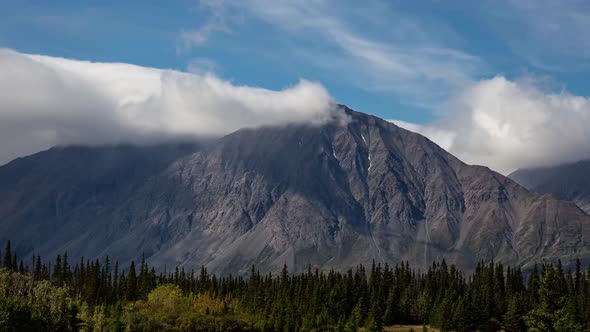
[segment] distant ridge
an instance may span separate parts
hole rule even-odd
[[[526,169],[518,170],[509,175],[509,177],[532,191],[544,193],[552,193],[561,199],[573,201],[588,214],[590,214],[590,159],[578,162],[551,167],[531,169]]]

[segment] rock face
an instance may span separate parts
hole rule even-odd
[[[92,258],[108,254],[124,262],[145,255],[149,262],[160,267],[186,266],[190,268],[202,265],[217,273],[245,273],[254,263],[264,271],[279,270],[285,262],[293,272],[305,269],[308,265],[340,269],[372,261],[393,263],[408,259],[415,267],[424,268],[434,260],[444,258],[464,269],[472,269],[480,259],[525,265],[536,261],[561,259],[567,264],[578,257],[586,261],[590,258],[590,218],[573,203],[558,200],[551,195],[532,193],[511,180],[485,167],[466,165],[423,136],[410,132],[378,118],[343,108],[350,118],[348,124],[334,123],[321,126],[299,125],[240,130],[202,147],[116,148],[76,148],[54,149],[15,161],[0,168],[0,240],[13,239],[21,256],[36,253],[54,255],[65,250]]]
[[[560,199],[573,201],[588,214],[590,214],[590,160],[586,160],[570,164],[561,165],[553,167],[518,170],[509,175],[510,178],[532,191],[543,193],[552,193]]]

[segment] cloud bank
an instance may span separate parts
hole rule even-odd
[[[473,164],[484,165],[502,173],[507,174],[519,168],[547,166],[590,158],[590,99],[573,95],[565,91],[558,93],[545,91],[540,83],[531,78],[518,81],[510,81],[500,75],[490,79],[482,80],[467,88],[454,98],[451,103],[454,110],[449,116],[438,122],[425,125],[411,124],[393,120],[391,121],[407,129],[421,133],[464,161]]]
[[[240,128],[303,122],[322,123],[336,116],[331,96],[321,84],[302,80],[295,85],[280,91],[274,91],[261,88],[234,85],[211,74],[193,74],[170,70],[155,69],[120,63],[97,63],[36,55],[24,54],[0,48],[0,165],[18,156],[30,154],[55,145],[88,144],[147,143],[162,140],[227,134]]]
[[[154,143],[167,140],[224,135],[240,128],[293,123],[323,123],[338,116],[331,96],[321,84],[303,80],[291,87],[278,91],[232,84],[202,70],[191,73],[143,67],[119,63],[96,63],[20,53],[0,48],[0,164],[57,145],[80,144]],[[543,89],[541,82],[531,78],[515,81],[498,76],[472,83],[450,100],[452,111],[442,120],[428,124],[417,124],[395,121],[398,125],[427,136],[447,150],[468,163],[485,165],[506,175],[519,168],[547,166],[590,158],[590,98],[577,96],[565,91],[555,93]]]

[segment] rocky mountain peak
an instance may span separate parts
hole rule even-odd
[[[433,260],[444,258],[464,269],[471,269],[482,259],[525,265],[535,261],[561,259],[566,263],[578,257],[587,259],[589,218],[572,203],[560,201],[549,195],[532,193],[509,179],[484,167],[465,164],[426,138],[378,118],[341,107],[350,119],[321,125],[293,125],[240,130],[203,146],[161,159],[160,166],[144,173],[137,171],[116,180],[117,185],[105,192],[94,189],[115,180],[109,173],[82,188],[92,193],[64,205],[63,197],[75,196],[85,178],[83,173],[94,172],[95,163],[83,164],[84,172],[69,171],[70,179],[50,182],[40,191],[30,184],[42,184],[41,174],[61,174],[61,165],[74,165],[80,156],[47,151],[57,161],[52,165],[38,166],[46,157],[34,155],[0,167],[0,223],[0,234],[17,242],[22,253],[40,252],[50,254],[68,250],[92,257],[107,254],[129,260],[145,254],[150,262],[159,266],[206,266],[212,271],[246,273],[254,263],[264,271],[279,270],[285,263],[294,271],[306,269],[308,265],[340,269],[374,261],[393,264],[407,259],[417,267],[426,268]],[[128,160],[126,153],[121,153],[121,165],[113,167],[113,174],[130,165],[143,166],[143,158]],[[160,160],[160,153],[146,150],[146,159]],[[87,148],[88,155],[100,154],[100,149]],[[32,167],[14,166],[25,161]],[[36,247],[26,247],[34,238]]]

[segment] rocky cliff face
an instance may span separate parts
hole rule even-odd
[[[590,214],[590,160],[576,162],[575,163],[556,166],[554,167],[518,170],[509,175],[510,178],[532,191],[543,193],[550,193],[561,199],[573,201],[588,214]]]
[[[43,165],[47,155],[59,155],[64,150],[52,150],[13,162],[0,169],[0,236],[16,240],[20,253],[54,254],[65,249],[91,257],[108,254],[123,260],[137,259],[143,252],[151,263],[162,267],[206,265],[213,273],[246,272],[253,263],[263,270],[279,270],[285,262],[293,270],[303,270],[310,264],[325,268],[344,268],[373,261],[393,263],[408,259],[415,267],[426,267],[435,259],[445,259],[469,270],[481,259],[524,265],[536,261],[562,259],[566,264],[577,257],[587,260],[590,256],[590,219],[574,203],[558,200],[550,195],[532,193],[509,179],[484,167],[466,165],[424,137],[405,130],[378,118],[343,108],[350,118],[350,122],[315,126],[304,125],[240,130],[201,148],[175,150],[164,158],[153,152],[121,164],[134,166],[133,170],[121,173],[113,165],[114,178],[109,173],[82,187],[91,193],[80,196],[77,188],[88,170],[71,164],[69,155],[56,157],[60,162]],[[45,183],[39,172],[48,172],[57,178]],[[158,165],[144,170],[146,160]],[[78,171],[66,171],[63,165],[69,165]],[[84,148],[91,156],[96,149]]]

